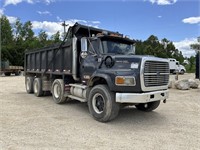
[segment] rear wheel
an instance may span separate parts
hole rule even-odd
[[[52,93],[53,99],[55,103],[60,104],[64,103],[66,99],[64,96],[64,83],[62,79],[58,79],[54,80],[54,81],[52,85],[52,91],[51,89]]]
[[[42,82],[41,78],[35,78],[33,84],[33,89],[35,96],[39,97],[43,95],[42,86]]]
[[[16,73],[15,71],[15,75],[17,76],[21,75],[21,71],[19,69]]]
[[[152,102],[146,103],[141,103],[137,105],[134,106],[139,110],[147,112],[149,112],[156,109],[159,105],[160,103],[160,101],[156,101]]]
[[[93,117],[95,119],[98,121],[102,122],[106,122],[111,120],[117,117],[118,113],[120,108],[118,103],[115,102],[115,97],[114,93],[110,91],[108,87],[105,85],[98,85],[94,87],[93,87],[91,91],[90,91],[88,103],[90,113]]]
[[[180,73],[181,74],[183,75],[185,72],[184,70],[181,70]]]
[[[33,94],[33,83],[34,77],[25,77],[25,84],[27,93],[31,94],[32,92]]]

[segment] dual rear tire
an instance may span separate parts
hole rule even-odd
[[[25,84],[27,93],[31,94],[33,93],[36,95],[34,96],[40,97],[44,95],[44,92],[42,88],[42,79],[40,78],[36,78],[29,76],[28,75],[25,79]],[[51,94],[52,92],[54,102],[58,104],[64,103],[66,99],[64,96],[64,81],[61,79],[55,79],[53,83],[51,89]]]
[[[65,102],[66,98],[64,95],[64,81],[61,79],[58,79],[54,80],[54,81],[52,85],[52,89],[51,90],[54,102],[58,104],[61,104]]]
[[[35,96],[39,97],[43,95],[42,85],[42,81],[41,78],[35,78],[30,76],[30,77],[28,76],[27,78],[26,76],[25,83],[27,93],[31,94],[34,93],[35,95]]]
[[[25,84],[26,90],[28,94],[32,94],[34,92],[33,89],[33,85],[34,77],[29,76],[31,77],[28,76],[26,77],[25,78]]]
[[[42,82],[41,78],[35,78],[33,84],[33,91],[35,95],[35,96],[39,97],[43,96],[44,93],[42,89]]]

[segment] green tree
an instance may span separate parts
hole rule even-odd
[[[38,39],[40,43],[40,46],[43,47],[47,45],[48,37],[47,33],[45,31],[41,30],[38,35]]]
[[[192,56],[188,59],[189,63],[188,66],[185,68],[189,71],[187,72],[195,72],[195,62],[196,60],[194,56]]]
[[[14,33],[12,33],[16,36],[14,38],[15,44],[15,48],[13,49],[13,53],[17,59],[15,59],[13,63],[16,65],[23,65],[24,63],[24,54],[25,50],[29,49],[33,49],[33,48],[37,47],[36,38],[34,37],[34,33],[32,29],[32,23],[29,21],[28,21],[23,24],[19,21],[21,20],[17,20],[14,26]],[[12,61],[11,59],[10,61]]]
[[[58,32],[52,35],[51,38],[52,43],[57,43],[61,42],[60,36],[60,32],[58,30]]]
[[[151,55],[164,58],[176,58],[181,64],[184,60],[184,58],[181,52],[175,48],[174,44],[170,41],[164,37],[160,42],[157,36],[152,35],[144,41],[138,40],[136,40],[136,54],[145,55]]]
[[[200,37],[197,38],[197,43],[195,43],[190,45],[191,49],[198,50],[200,51]]]
[[[1,56],[3,61],[8,60],[10,60],[13,56],[12,57],[13,42],[14,44],[13,40],[13,36],[12,31],[13,31],[10,22],[9,24],[9,20],[4,16],[3,15],[0,19],[1,29],[1,51],[2,56]]]

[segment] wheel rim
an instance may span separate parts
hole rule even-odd
[[[103,97],[100,93],[96,93],[93,97],[92,101],[92,105],[95,112],[99,114],[100,114],[104,111],[104,107],[105,101]]]
[[[59,98],[61,91],[61,89],[59,85],[57,84],[55,84],[53,89],[54,91],[54,96],[55,98]]]
[[[35,82],[34,85],[34,92],[37,93],[38,93],[38,82]]]
[[[148,104],[144,104],[144,108],[148,108]]]
[[[27,79],[26,84],[27,91],[31,90],[30,89],[30,81],[31,80]]]

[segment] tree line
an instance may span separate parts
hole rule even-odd
[[[10,23],[6,16],[2,16],[0,19],[1,29],[1,41],[0,39],[1,45],[1,55],[2,61],[7,61],[7,60],[13,65],[18,65],[23,66],[24,62],[24,54],[26,50],[29,50],[39,48],[53,44],[61,41],[61,35],[59,31],[53,35],[49,38],[47,33],[45,31],[41,30],[36,36],[34,32],[33,33],[32,25],[31,21],[28,21],[23,24],[18,20],[13,24]]]
[[[29,50],[39,48],[57,43],[61,42],[62,36],[62,35],[59,31],[50,37],[48,35],[44,30],[42,30],[36,35],[33,30],[31,21],[26,21],[28,22],[23,23],[19,20],[18,20],[13,24],[11,24],[6,16],[1,16],[0,20],[1,26],[1,53],[2,61],[6,61],[7,60],[13,65],[19,65],[23,66],[24,62],[24,54],[26,50]],[[173,58],[177,59],[180,63],[183,63],[184,59],[187,59],[183,57],[182,52],[177,49],[176,48],[173,43],[173,42],[165,38],[160,40],[159,40],[157,36],[153,35],[151,35],[148,39],[144,41],[140,40],[136,40],[136,54],[143,55],[151,55],[164,58]],[[193,61],[193,57],[191,60]]]

